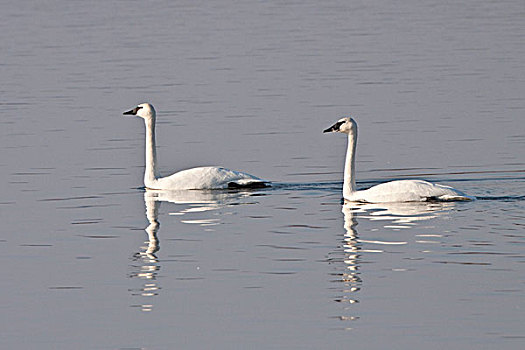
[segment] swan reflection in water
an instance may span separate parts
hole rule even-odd
[[[252,191],[204,191],[182,190],[177,191],[151,190],[147,189],[144,194],[144,198],[146,210],[146,216],[149,224],[145,229],[148,239],[138,252],[133,255],[133,260],[135,264],[131,266],[133,271],[128,275],[132,278],[138,278],[143,280],[142,287],[135,289],[129,289],[133,296],[152,297],[157,296],[161,288],[157,279],[162,260],[158,258],[156,253],[160,250],[160,242],[157,235],[161,224],[158,219],[161,202],[168,202],[178,205],[179,210],[170,212],[169,215],[183,215],[198,212],[207,212],[247,203],[244,199],[253,195]],[[183,223],[200,225],[206,230],[210,230],[209,226],[220,224],[220,215],[211,218],[196,220],[179,220]],[[138,307],[143,311],[152,311],[153,302],[133,306]]]
[[[420,222],[433,219],[444,214],[455,206],[454,202],[396,203],[388,203],[376,204],[347,202],[342,207],[342,212],[344,216],[344,235],[342,244],[338,250],[332,253],[336,256],[341,256],[341,258],[332,257],[328,260],[333,264],[337,264],[338,272],[332,273],[338,278],[334,281],[340,285],[336,289],[338,294],[334,297],[335,301],[343,304],[342,314],[335,317],[343,321],[354,321],[359,319],[352,305],[359,303],[358,294],[361,290],[363,285],[362,273],[360,269],[363,262],[369,262],[374,259],[372,254],[385,252],[380,247],[396,245],[404,245],[409,242],[392,240],[391,231],[388,240],[369,240],[360,238],[357,228],[359,221],[367,220],[380,223],[380,228],[374,228],[373,231],[409,229],[416,226]],[[352,327],[344,327],[346,331]]]

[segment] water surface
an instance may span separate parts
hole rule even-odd
[[[262,2],[54,2],[23,1],[4,5],[0,16],[1,60],[0,176],[4,185],[0,205],[3,228],[0,240],[2,275],[1,348],[170,349],[218,348],[295,349],[343,348],[517,349],[525,337],[524,321],[525,129],[525,48],[524,3],[520,1],[464,1],[459,5],[424,1],[348,3],[344,1]],[[275,181],[274,188],[251,192],[218,192],[156,193],[143,190],[143,122],[120,114],[144,100],[154,103],[158,111],[158,155],[162,173],[202,165],[221,165]],[[343,115],[352,115],[360,125],[357,158],[358,187],[364,188],[389,179],[420,178],[451,185],[480,199],[470,203],[431,203],[412,205],[342,205],[340,192],[346,139],[340,135],[323,135],[321,131]]]

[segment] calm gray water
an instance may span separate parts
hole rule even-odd
[[[299,2],[181,1],[132,2],[128,1],[4,1],[0,15],[0,111],[0,175],[3,186],[0,201],[1,235],[0,348],[9,349],[306,349],[353,348],[362,349],[519,349],[525,341],[525,2],[520,0],[443,2],[419,1],[303,1]],[[323,135],[321,131],[343,115],[351,114],[360,123],[357,172],[359,188],[395,178],[421,178],[452,185],[480,199],[470,203],[341,206],[341,181],[346,139],[340,135]],[[143,190],[143,121],[121,116],[122,112],[145,100],[157,106],[159,159],[162,173],[202,165],[222,165],[275,181],[275,188],[252,192],[218,192],[158,193]]]

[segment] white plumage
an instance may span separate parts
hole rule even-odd
[[[432,200],[450,201],[465,200],[472,200],[476,198],[467,195],[458,190],[448,186],[436,184],[421,180],[401,180],[393,181],[377,185],[365,190],[356,191],[355,182],[355,155],[357,140],[357,124],[354,119],[347,117],[341,119],[332,126],[323,132],[340,132],[348,135],[348,146],[345,164],[343,191],[343,196],[347,201],[354,202],[384,203],[393,202],[418,202]]]
[[[166,177],[160,177],[157,171],[155,136],[155,130],[156,112],[153,106],[148,103],[142,103],[131,110],[123,113],[125,115],[134,115],[144,119],[146,130],[146,144],[144,184],[147,188],[159,190],[225,189],[229,188],[252,187],[264,187],[269,186],[270,182],[246,173],[236,171],[214,166],[200,167],[184,170]]]
[[[446,201],[455,200],[468,200],[472,199],[461,192],[449,186],[435,184],[421,180],[398,180],[377,185],[365,190],[356,191],[347,199],[350,201],[375,203],[398,202],[411,202],[424,201],[433,199]]]
[[[236,187],[246,187],[252,185],[259,184],[262,186],[268,182],[249,174],[219,167],[207,166],[209,167],[200,167],[183,170],[169,176],[155,179],[145,184],[147,188],[156,189],[175,189],[179,190],[196,189],[222,189]]]

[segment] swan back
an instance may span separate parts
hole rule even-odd
[[[262,185],[259,187],[267,186],[270,182],[249,174],[220,167],[200,167],[183,170],[164,178],[158,178],[151,182],[146,184],[146,187],[153,189],[175,189],[179,190],[196,189],[225,189],[233,187],[237,188],[253,186],[257,184]]]
[[[354,202],[382,203],[395,202],[419,202],[432,200],[445,201],[453,201],[470,200],[475,199],[460,191],[449,186],[439,184],[435,184],[422,180],[398,180],[384,183],[377,185],[365,190],[356,191],[344,199]]]

